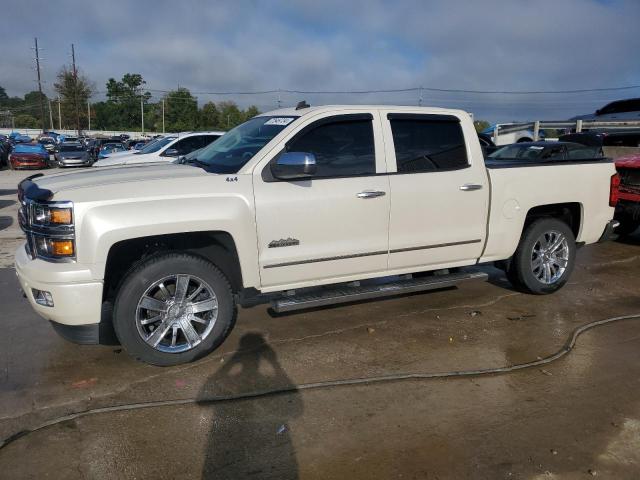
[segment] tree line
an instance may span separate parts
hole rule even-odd
[[[45,113],[45,129],[51,128],[51,123],[57,129],[88,129],[90,124],[92,130],[112,130],[141,131],[144,122],[144,131],[171,132],[202,130],[227,130],[260,113],[255,105],[242,110],[234,101],[207,102],[200,106],[197,100],[187,88],[180,87],[164,93],[160,98],[155,100],[146,88],[146,83],[142,75],[135,73],[125,73],[119,81],[110,77],[106,83],[105,100],[93,102],[91,97],[97,93],[94,84],[82,73],[74,74],[70,68],[64,66],[57,75],[54,85],[56,96],[52,98],[42,95]],[[41,128],[40,93],[33,90],[22,97],[9,97],[4,88],[0,85],[0,127]]]

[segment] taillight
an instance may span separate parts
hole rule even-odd
[[[621,182],[620,175],[617,173],[611,176],[610,184],[610,188],[609,205],[614,208],[617,204],[619,199],[619,187]]]

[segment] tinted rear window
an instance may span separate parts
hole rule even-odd
[[[412,118],[391,118],[390,120],[394,143],[398,172],[428,172],[446,170],[453,170],[465,168],[469,165],[467,157],[463,133],[459,122],[446,120],[430,119],[427,115],[422,118],[417,118],[412,116]]]

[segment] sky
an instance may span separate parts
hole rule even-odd
[[[612,100],[640,96],[640,88],[616,91],[552,94],[512,94],[421,91],[361,94],[312,94],[214,95],[210,92],[282,90],[317,91],[356,91],[412,88],[416,87],[489,91],[547,91],[608,88],[640,85],[640,0],[489,0],[475,1],[383,0],[213,1],[111,0],[107,2],[60,0],[52,2],[26,0],[4,3],[2,11],[0,84],[14,97],[36,88],[32,44],[36,35],[42,49],[45,93],[52,94],[55,75],[62,65],[70,62],[70,44],[75,43],[77,66],[95,85],[94,101],[103,100],[106,79],[129,73],[141,73],[155,97],[160,98],[163,90],[185,87],[196,93],[199,102],[233,100],[242,106],[254,104],[263,111],[294,104],[303,99],[314,105],[336,103],[422,105],[462,108],[489,122],[523,120],[558,120],[590,112]]]

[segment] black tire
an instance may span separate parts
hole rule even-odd
[[[184,253],[168,253],[154,256],[142,262],[129,271],[121,283],[114,303],[113,324],[118,339],[127,352],[139,360],[156,366],[169,366],[191,362],[208,354],[214,350],[224,341],[231,331],[235,323],[237,311],[230,284],[225,275],[212,263],[202,258]],[[189,350],[178,353],[161,352],[147,343],[139,332],[136,318],[138,303],[149,287],[163,278],[177,274],[194,276],[208,284],[217,297],[217,317],[210,331],[201,342]]]
[[[567,224],[559,220],[551,218],[541,218],[531,223],[525,230],[507,271],[507,277],[518,290],[528,293],[541,295],[553,293],[562,287],[568,280],[574,267],[576,254],[576,247],[574,234]],[[568,257],[564,271],[551,283],[544,283],[534,272],[532,264],[534,248],[541,236],[549,232],[558,232],[566,237]],[[559,272],[559,268],[555,271]]]

